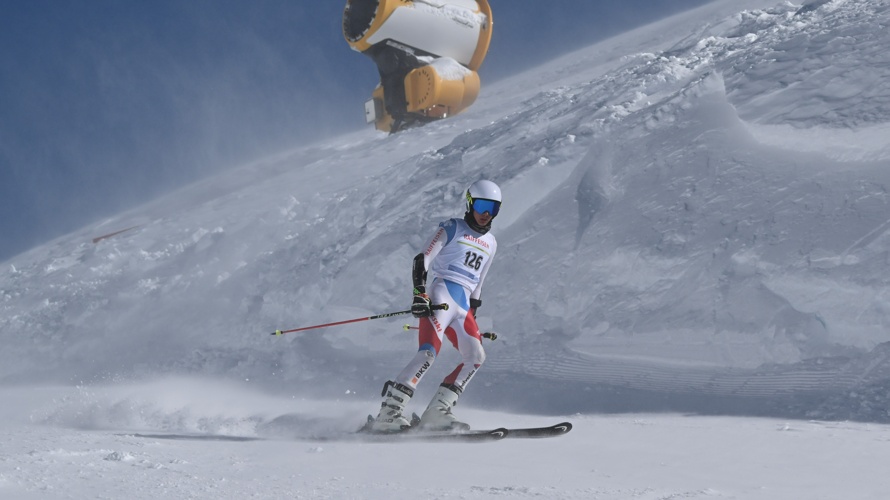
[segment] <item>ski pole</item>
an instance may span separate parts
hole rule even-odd
[[[311,326],[286,330],[277,330],[270,334],[277,336],[290,333],[339,325],[385,318],[408,314],[412,314],[412,310],[405,310],[396,312],[381,314],[368,317],[359,318],[336,322]],[[432,310],[447,310],[449,306],[445,303],[441,304],[433,305],[429,308]]]
[[[485,332],[481,333],[481,337],[492,341],[496,340],[498,337],[497,333],[493,332]],[[419,330],[419,327],[410,325],[411,324],[404,324],[403,329],[407,331],[412,330]]]

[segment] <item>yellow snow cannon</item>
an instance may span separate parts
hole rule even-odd
[[[380,130],[392,133],[460,113],[474,102],[479,94],[480,82],[477,71],[487,54],[492,34],[492,13],[488,0],[347,0],[343,18],[343,30],[346,40],[353,49],[370,57],[378,67],[380,82],[365,105],[366,120]]]

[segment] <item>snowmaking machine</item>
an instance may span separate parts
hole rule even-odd
[[[476,100],[480,89],[480,81],[477,71],[487,54],[492,34],[492,13],[488,0],[347,0],[343,18],[343,33],[351,48],[370,57],[378,67],[380,82],[365,105],[366,120],[379,130],[394,133],[409,127],[420,125],[460,113]]]

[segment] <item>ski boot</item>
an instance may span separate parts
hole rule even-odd
[[[464,431],[469,430],[470,426],[457,420],[452,411],[462,391],[457,385],[442,384],[421,417],[419,427],[424,430],[429,430],[440,431],[444,430],[451,431]]]
[[[414,390],[404,385],[391,381],[387,381],[383,389],[382,394],[385,398],[381,405],[380,411],[378,415],[370,425],[370,431],[376,433],[387,433],[400,432],[411,427],[411,423],[403,414],[405,407],[413,395]]]

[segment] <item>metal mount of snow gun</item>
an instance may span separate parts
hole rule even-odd
[[[347,0],[343,16],[343,34],[351,48],[370,57],[377,65],[380,82],[365,105],[366,122],[374,124],[376,129],[391,133],[458,114],[475,102],[480,90],[480,80],[477,72],[488,52],[492,34],[492,12],[488,0]]]
[[[330,323],[323,324],[304,327],[286,330],[277,330],[271,333],[271,335],[278,336],[290,333],[334,326],[365,321],[392,317],[402,315],[411,314],[412,310],[403,310],[405,311],[400,311],[375,315],[374,316],[358,318]],[[448,310],[448,304],[446,303],[431,305],[430,310]]]

